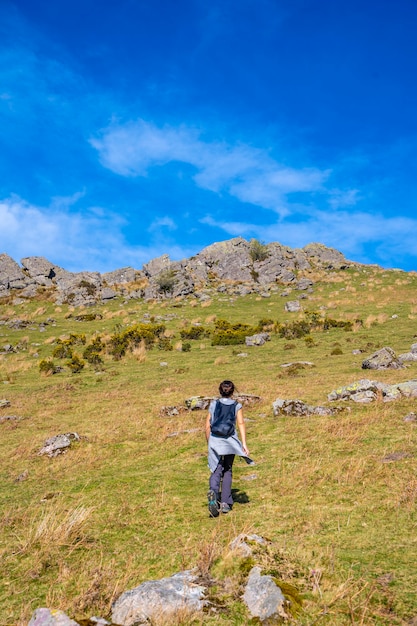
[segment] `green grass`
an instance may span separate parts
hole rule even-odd
[[[108,616],[116,595],[148,579],[162,577],[199,564],[223,579],[227,609],[195,618],[194,624],[248,624],[248,618],[239,598],[243,578],[235,563],[228,567],[228,543],[241,532],[255,532],[273,541],[267,565],[281,579],[297,588],[303,599],[303,610],[293,621],[299,625],[404,624],[417,613],[415,564],[417,483],[416,425],[402,420],[415,406],[415,399],[352,407],[335,417],[273,417],[271,403],[277,398],[299,398],[310,404],[325,404],[329,391],[363,377],[393,383],[417,378],[416,362],[403,370],[371,372],[361,370],[361,361],[379,347],[390,346],[399,355],[417,341],[417,275],[368,267],[318,276],[313,293],[301,301],[303,308],[340,320],[364,320],[352,333],[337,329],[310,333],[314,340],[310,347],[303,338],[289,341],[274,334],[263,347],[212,346],[209,338],[191,341],[191,352],[148,350],[143,360],[131,353],[117,362],[105,353],[102,372],[89,365],[75,375],[66,366],[62,373],[43,377],[39,371],[39,360],[51,358],[57,339],[73,333],[86,334],[87,344],[96,334],[106,337],[150,315],[167,326],[174,346],[180,339],[180,330],[197,320],[212,328],[214,318],[254,325],[263,317],[280,323],[296,321],[301,315],[284,312],[284,303],[301,295],[295,291],[285,298],[278,292],[265,299],[255,295],[235,299],[214,293],[210,306],[201,306],[195,299],[149,303],[120,300],[80,312],[97,311],[103,319],[78,323],[71,316],[80,311],[46,302],[1,305],[0,344],[21,345],[17,353],[0,355],[0,397],[10,399],[11,407],[0,409],[0,415],[19,415],[24,420],[0,423],[0,584],[1,626],[26,624],[37,606],[61,608],[73,617]],[[254,469],[236,460],[233,484],[239,499],[230,515],[213,520],[208,517],[205,497],[208,479],[204,433],[205,411],[184,412],[174,417],[160,417],[161,406],[183,406],[185,399],[194,395],[215,395],[221,379],[232,378],[240,392],[261,395],[262,402],[246,410],[249,449],[258,464]],[[63,456],[51,459],[36,455],[47,437],[73,430],[83,437]],[[315,367],[286,372],[280,365],[295,361],[312,361]],[[32,323],[21,331],[8,328],[9,320],[27,319]],[[393,463],[383,462],[385,455],[402,451],[409,455]],[[16,483],[16,478],[26,470],[28,478]],[[52,319],[41,333],[39,323]],[[82,355],[83,345],[73,349]],[[337,346],[343,354],[331,354]],[[366,352],[352,355],[358,347]]]

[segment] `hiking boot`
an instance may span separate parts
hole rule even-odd
[[[215,492],[214,491],[210,489],[207,494],[208,504],[209,513],[211,517],[218,517],[219,515],[219,508],[217,500],[217,496]]]
[[[232,506],[227,503],[223,502],[222,502],[220,506],[220,509],[223,514],[227,514],[228,513],[232,510]]]

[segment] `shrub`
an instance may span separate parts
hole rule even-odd
[[[85,366],[85,361],[78,356],[77,354],[73,354],[72,358],[68,361],[66,363],[67,367],[75,374],[75,373],[79,373]]]
[[[191,326],[181,330],[180,335],[181,339],[195,340],[200,339],[210,334],[210,331],[202,326]]]
[[[95,295],[97,288],[95,285],[83,279],[78,283],[78,287],[80,288],[84,288],[86,291],[88,295]]]
[[[249,256],[253,262],[258,261],[263,261],[269,256],[269,252],[267,246],[256,239],[251,239],[250,243]]]
[[[53,352],[53,357],[61,359],[66,358],[71,358],[73,353],[72,352],[72,347],[68,340],[60,341],[59,339],[58,344],[54,349]]]
[[[182,351],[185,352],[190,352],[191,350],[191,344],[189,342],[186,342],[182,343]]]
[[[310,333],[310,325],[307,320],[302,320],[289,323],[279,324],[277,328],[279,336],[286,339],[292,339],[301,338]]]
[[[120,360],[126,353],[128,349],[132,350],[144,340],[147,349],[152,347],[157,339],[164,333],[166,327],[162,324],[138,324],[123,331],[117,332],[110,338],[109,345],[109,352],[115,360]]]
[[[159,350],[169,351],[173,351],[173,347],[171,342],[169,338],[163,336],[158,339],[158,343],[157,346]]]
[[[165,293],[172,293],[177,282],[176,275],[175,271],[171,269],[166,269],[159,273],[155,280],[158,286],[159,291]]]
[[[103,364],[103,360],[99,353],[104,349],[104,345],[100,337],[96,337],[89,346],[87,346],[83,352],[83,358],[87,360],[88,363],[94,366],[99,366]]]
[[[74,317],[75,322],[76,321],[93,321],[102,319],[102,315],[101,314],[93,313],[86,313],[84,314],[79,314]]]
[[[57,367],[55,365],[52,360],[48,359],[44,359],[39,362],[39,372],[45,375],[49,375],[57,373],[59,371]]]
[[[233,324],[225,320],[220,319],[215,322],[215,328],[212,334],[212,345],[237,345],[245,343],[245,338],[256,333],[259,329],[258,327],[254,327],[246,324],[238,323]]]

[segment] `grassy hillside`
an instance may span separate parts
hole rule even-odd
[[[356,406],[334,417],[273,417],[271,404],[277,397],[301,399],[311,404],[325,404],[329,391],[363,377],[393,383],[417,378],[417,362],[401,370],[363,372],[360,362],[379,347],[390,346],[400,355],[417,341],[417,275],[365,267],[354,270],[317,275],[313,293],[300,301],[304,309],[353,323],[353,330],[312,331],[309,338],[285,339],[272,331],[271,340],[262,347],[212,346],[210,336],[182,342],[191,344],[191,351],[180,351],[182,330],[198,323],[211,330],[218,319],[255,325],[262,319],[272,319],[277,324],[299,320],[304,314],[284,311],[285,302],[299,298],[301,291],[282,298],[280,288],[268,298],[252,295],[234,299],[219,293],[203,304],[194,298],[158,303],[119,300],[84,311],[43,301],[1,305],[0,347],[11,343],[18,350],[0,355],[0,396],[12,404],[0,410],[0,417],[13,414],[23,419],[0,421],[0,606],[0,625],[25,624],[37,606],[65,609],[71,617],[109,616],[111,603],[121,592],[151,578],[162,577],[195,565],[215,570],[230,541],[241,532],[253,532],[271,539],[282,578],[296,587],[303,598],[303,611],[293,622],[299,624],[405,624],[417,614],[416,527],[417,476],[416,423],[404,422],[404,416],[417,407],[415,399]],[[215,395],[221,379],[232,378],[240,392],[261,395],[262,402],[246,410],[249,449],[258,464],[254,469],[236,460],[234,485],[237,502],[230,515],[209,519],[206,500],[208,477],[203,411],[184,411],[173,417],[160,416],[161,406],[183,406],[185,399],[195,395]],[[170,343],[174,349],[145,348],[143,343],[117,361],[109,353],[110,338],[137,324],[150,321],[166,326],[161,348]],[[60,342],[64,342],[73,334],[86,339],[72,348],[79,356],[97,336],[108,347],[99,354],[103,364],[87,365],[78,373],[72,373],[64,360],[52,356]],[[225,585],[225,609],[213,617],[209,612],[191,623],[199,624],[248,624],[248,620],[238,601],[238,589]],[[53,459],[37,455],[45,440],[53,435],[76,431],[81,437],[66,454]],[[39,362],[50,359],[64,370],[51,376],[39,372]],[[282,363],[312,361],[313,368],[281,368]],[[98,313],[94,321],[76,321],[77,314]],[[397,461],[383,462],[390,453],[399,453]],[[16,329],[16,319],[29,323]]]

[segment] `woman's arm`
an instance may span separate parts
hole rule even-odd
[[[208,442],[210,435],[211,430],[211,426],[210,422],[211,420],[211,416],[210,412],[208,412],[206,422],[205,429],[206,439]]]
[[[243,411],[241,407],[238,411],[237,416],[237,423],[239,430],[241,440],[243,449],[244,450],[246,455],[249,455],[249,450],[246,443],[246,428],[243,415]]]

